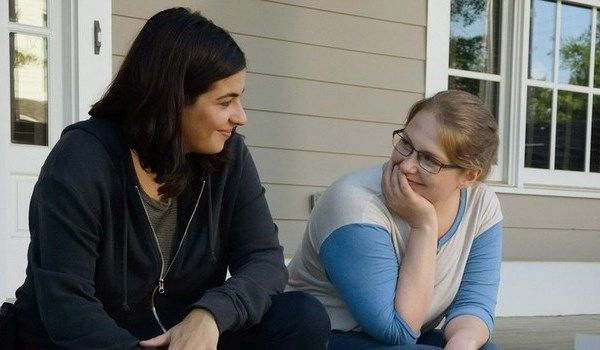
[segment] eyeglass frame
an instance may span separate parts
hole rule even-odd
[[[414,146],[410,140],[403,136],[405,128],[393,130],[392,137],[392,141],[394,149],[403,156],[408,157],[412,155],[415,151],[417,154],[417,162],[421,168],[431,174],[439,174],[442,169],[459,169],[464,167],[456,164],[447,164],[441,161],[429,153],[428,157],[437,162],[439,167],[437,172],[433,172],[425,168],[421,163],[421,156],[422,150],[417,150]],[[402,140],[412,149],[406,154],[399,150],[393,139],[396,134]],[[430,152],[425,152],[426,153]]]

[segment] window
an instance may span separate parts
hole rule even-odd
[[[9,36],[10,70],[11,142],[18,144],[39,145],[48,146],[48,37],[50,33],[47,24],[46,0],[9,0],[9,21],[11,25]]]
[[[505,96],[504,66],[506,49],[504,48],[503,29],[507,26],[503,24],[503,2],[499,0],[467,1],[451,1],[450,16],[448,79],[448,88],[467,91],[481,98],[496,117],[501,134],[505,123],[504,113],[505,109],[503,103]],[[496,160],[496,163],[489,180],[501,181],[500,169],[505,160],[501,157]],[[501,148],[498,154],[502,154]]]
[[[477,95],[487,104],[498,120],[501,142],[498,159],[491,179],[501,191],[600,197],[600,35],[598,2],[590,0],[572,1],[544,0],[451,0],[448,6],[438,9],[434,6],[429,7],[428,41],[437,41],[437,55],[445,55],[445,61],[431,54],[428,45],[427,74],[446,74],[447,80],[430,84],[434,80],[427,78],[427,95],[448,88],[465,90]]]

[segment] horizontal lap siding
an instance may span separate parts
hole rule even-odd
[[[350,155],[307,151],[290,150],[256,147],[250,146],[250,148],[255,161],[262,181],[268,183],[309,186],[327,186],[344,173],[360,168],[377,164],[381,164],[387,160],[387,157],[381,157]]]
[[[590,199],[540,196],[505,194],[499,194],[505,220],[504,257],[507,260],[546,261],[569,261],[600,262],[600,199]]]
[[[536,228],[544,228],[570,230],[593,230],[598,231],[600,228],[600,200],[596,199],[567,198],[563,197],[549,197],[508,194],[499,194],[504,214],[507,221],[511,227],[527,228],[531,229]],[[600,244],[598,248],[600,255]]]
[[[413,104],[424,96],[420,93],[376,89],[367,87],[336,84],[311,80],[250,73],[247,77],[247,90],[245,94],[245,108],[260,110],[329,118],[358,120],[396,125],[403,119],[403,113]]]
[[[270,1],[248,0],[177,1],[151,0],[113,0],[113,66],[116,73],[131,42],[148,17],[165,8],[183,6],[198,10],[230,32],[246,53],[248,61],[248,73],[244,102],[250,123],[240,129],[250,147],[264,185],[271,210],[280,230],[280,236],[287,257],[291,256],[300,242],[309,213],[309,199],[312,194],[322,191],[341,174],[363,167],[383,163],[390,154],[391,131],[401,126],[408,108],[423,96],[425,71],[426,0],[397,1],[387,0],[368,2],[361,0],[278,0]],[[510,260],[531,260],[600,261],[600,200],[499,194],[505,218],[504,258]]]
[[[392,125],[385,124],[307,116],[251,110],[247,110],[249,123],[239,131],[247,137],[247,143],[251,146],[320,152],[386,157],[390,154]],[[364,139],[366,133],[374,142],[365,143],[356,141]]]
[[[376,19],[382,21],[387,21],[425,26],[426,24],[426,10],[427,0],[422,0],[399,1],[397,0],[378,0],[374,1],[368,5],[365,5],[365,0],[329,0],[325,1],[321,0],[267,0],[271,2],[281,3],[309,8],[322,10]]]
[[[600,231],[597,229],[593,230],[544,228],[527,228],[505,227],[503,256],[505,260],[532,261],[557,261],[580,262],[600,262]]]
[[[116,2],[112,12],[116,15],[145,19],[162,9],[174,6],[183,6],[198,10],[217,24],[225,28],[231,33],[307,44],[333,48],[424,60],[425,56],[425,26],[406,23],[378,20],[328,11],[259,0],[227,0],[197,1],[193,3],[189,1],[155,1],[137,0],[128,2],[124,1]]]

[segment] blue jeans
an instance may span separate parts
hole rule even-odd
[[[421,335],[418,339],[416,345],[389,345],[378,341],[363,332],[347,332],[333,331],[330,333],[328,350],[356,350],[360,349],[369,350],[427,350],[425,349],[436,350],[443,349],[445,342],[441,330],[431,330]],[[500,349],[495,344],[488,342],[479,350],[496,350]]]
[[[273,304],[265,314],[259,324],[248,329],[224,333],[219,337],[218,350],[256,349],[267,350],[326,350],[328,338],[330,333],[330,320],[322,304],[314,297],[303,292],[286,292],[273,297]]]

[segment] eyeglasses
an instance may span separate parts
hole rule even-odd
[[[461,168],[461,166],[454,164],[446,164],[440,161],[430,154],[426,152],[415,149],[411,142],[406,137],[404,134],[404,129],[393,130],[393,145],[396,151],[397,151],[402,155],[406,157],[410,156],[413,152],[417,152],[417,160],[420,167],[426,171],[433,174],[437,174],[444,168],[450,169],[455,168]]]

